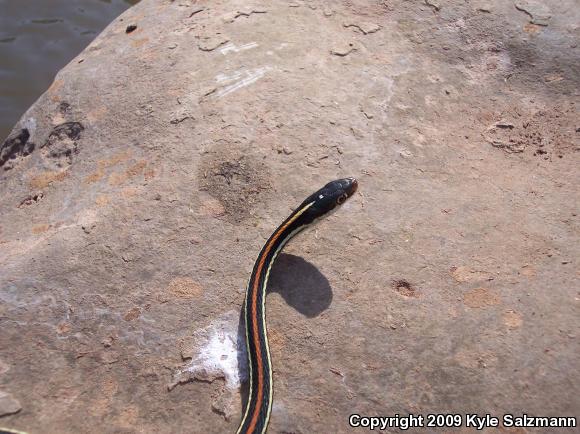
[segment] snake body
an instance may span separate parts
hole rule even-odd
[[[248,283],[244,305],[245,332],[249,372],[249,397],[237,433],[242,434],[265,433],[267,428],[270,416],[273,398],[273,390],[272,367],[268,344],[265,311],[265,302],[268,279],[271,268],[278,255],[288,241],[297,234],[320,218],[325,216],[347,200],[356,191],[358,184],[355,178],[344,178],[329,183],[303,201],[272,234],[261,250],[255,262],[251,276]]]

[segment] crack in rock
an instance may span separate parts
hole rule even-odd
[[[226,23],[230,23],[234,22],[237,18],[242,17],[244,17],[249,18],[251,15],[256,14],[263,14],[267,13],[267,9],[263,8],[251,8],[253,9],[239,10],[226,16],[225,21]]]
[[[513,3],[516,9],[525,13],[531,18],[529,23],[544,26],[548,26],[548,22],[551,17],[551,13],[548,7],[541,3],[535,1],[529,0],[518,0]]]
[[[190,18],[199,13],[205,10],[205,8],[203,7],[197,7],[190,13],[189,18]]]
[[[22,409],[20,402],[7,392],[0,391],[0,417],[17,413]]]
[[[342,25],[346,28],[352,28],[356,29],[365,35],[369,34],[374,33],[381,29],[381,28],[378,24],[374,23],[362,23],[358,24],[354,23],[346,23]]]
[[[425,4],[431,7],[436,11],[440,11],[441,7],[439,3],[433,0],[425,0]]]
[[[213,37],[209,37],[205,38],[198,43],[199,50],[207,52],[213,51],[223,45],[229,42],[229,38],[223,36],[219,36]]]
[[[348,46],[340,46],[336,48],[331,49],[330,53],[333,55],[339,56],[340,57],[344,57],[355,51],[356,51],[356,49],[352,43],[349,43]]]

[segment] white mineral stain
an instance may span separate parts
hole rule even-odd
[[[219,74],[216,76],[216,80],[218,83],[229,82],[237,80],[242,77],[244,70],[239,70],[241,71],[236,71],[228,75],[229,74]]]
[[[267,71],[272,69],[268,66],[258,68],[242,71],[237,71],[231,76],[227,76],[223,74],[216,75],[216,81],[220,82],[234,80],[238,80],[233,83],[224,87],[217,92],[216,97],[220,98],[251,84],[263,77]]]
[[[226,44],[226,45],[221,48],[220,47],[220,52],[224,55],[225,55],[230,52],[238,52],[243,51],[257,47],[259,46],[256,42],[253,42],[239,46],[234,45],[236,44],[230,43]]]
[[[239,313],[230,310],[207,327],[194,332],[193,339],[197,354],[193,355],[192,360],[182,373],[190,373],[193,378],[211,381],[217,378],[225,378],[227,388],[237,389],[247,376],[247,369],[245,344],[243,336],[238,336],[238,323]],[[237,362],[241,361],[241,365]]]

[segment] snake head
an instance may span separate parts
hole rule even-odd
[[[350,197],[355,193],[358,187],[358,181],[352,177],[331,181],[319,190],[311,195],[301,204],[300,208],[310,205],[304,213],[304,217],[305,223],[310,223],[316,219],[324,216],[334,210],[345,202]]]

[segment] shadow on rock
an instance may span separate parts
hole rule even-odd
[[[281,254],[273,266],[268,286],[268,291],[279,293],[285,300],[288,304],[304,315],[310,318],[317,316],[329,307],[332,301],[332,290],[328,281],[320,271],[312,264],[300,257],[288,254]]]
[[[239,374],[239,378],[241,379],[240,390],[240,394],[242,401],[241,407],[243,415],[249,396],[249,371],[247,350],[245,338],[245,326],[244,309],[242,308],[239,315],[237,347],[237,359]]]

